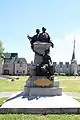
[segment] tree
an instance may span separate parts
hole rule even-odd
[[[2,57],[4,49],[2,41],[0,39],[0,64],[2,60]]]

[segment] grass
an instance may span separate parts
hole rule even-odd
[[[1,114],[0,116],[0,120],[80,120],[80,115],[72,114],[71,115],[67,114],[50,114],[46,115],[36,114],[38,115],[34,114],[35,115],[27,114],[3,114],[5,115]]]
[[[80,98],[74,98],[79,102],[80,102]]]
[[[78,92],[79,94],[80,90],[80,77],[76,76],[77,77],[73,76],[57,76],[57,77],[60,82],[60,86],[62,87],[62,91],[65,92]]]
[[[0,99],[0,106],[9,98],[7,97],[3,97],[1,98]]]
[[[78,114],[79,115],[75,114],[50,114],[46,115],[36,114],[0,114],[0,120],[80,120],[80,115]],[[8,79],[3,79],[1,80],[0,78],[0,92],[4,92],[7,91],[5,92],[9,91],[7,92],[16,91],[23,91],[23,89],[27,79],[29,78],[25,76],[21,76],[18,78],[20,79],[13,82],[8,81]],[[73,77],[61,76],[57,76],[57,78],[58,78],[60,82],[60,86],[62,87],[64,92],[80,92],[80,77]],[[0,105],[4,103],[4,101],[8,98],[6,97],[2,98],[0,98]],[[79,101],[80,101],[80,99],[75,99]]]
[[[4,91],[8,92],[23,91],[24,87],[25,83],[26,85],[26,81],[28,78],[28,76],[19,76],[19,80],[16,80],[12,82],[8,81],[8,79],[0,79],[0,92],[6,92]],[[80,77],[76,76],[77,77],[73,76],[57,76],[57,77],[60,82],[60,87],[62,87],[62,91],[65,92],[78,92],[79,94],[80,90]]]
[[[20,76],[19,79],[15,79],[17,80],[10,82],[12,81],[8,81],[8,79],[0,79],[0,92],[8,92],[19,91],[23,91],[24,87],[25,83],[26,85],[26,81],[28,78],[28,76]]]

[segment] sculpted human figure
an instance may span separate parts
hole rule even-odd
[[[43,60],[42,64],[48,64],[48,66],[51,66],[52,62],[51,57],[48,55],[49,51],[47,50],[45,50],[45,54],[43,56]]]
[[[37,41],[38,41],[38,39],[40,31],[39,29],[36,29],[36,35],[35,35],[32,37],[31,38],[28,34],[27,38],[30,40],[32,50],[33,48],[33,43]]]
[[[42,33],[39,34],[39,40],[40,42],[44,42],[51,43],[52,49],[53,47],[53,43],[51,42],[49,34],[46,32],[46,28],[42,27]]]
[[[46,32],[46,28],[42,27],[42,32],[41,34],[39,29],[36,29],[36,35],[35,35],[31,37],[29,35],[27,36],[30,41],[32,50],[34,50],[32,51],[36,53],[35,54],[39,59],[40,57],[41,62],[40,60],[40,64],[39,62],[36,63],[35,61],[36,65],[36,76],[40,76],[38,75],[44,76],[48,76],[49,79],[54,73],[52,62],[51,58],[49,54],[50,50],[50,45],[52,46],[53,48],[54,44],[51,42],[49,34]],[[33,43],[37,41],[39,41],[39,43],[38,42],[37,45],[38,47],[38,44],[40,45],[44,45],[43,42],[47,45],[48,45],[48,43],[52,43],[50,44],[49,44],[49,47],[48,48],[44,48],[42,53],[40,53],[40,49],[38,52],[38,48],[36,50],[35,48],[35,44]],[[45,45],[44,47],[46,47]]]
[[[45,50],[45,54],[43,56],[42,63],[37,66],[37,72],[38,70],[37,74],[39,75],[40,74],[43,76],[47,75],[45,76],[49,77],[52,76],[54,73],[54,71],[51,58],[48,53],[50,52],[47,50]]]
[[[39,29],[36,29],[36,35],[35,35],[32,37],[31,38],[28,34],[27,38],[30,40],[32,51],[33,49],[33,53],[34,52],[38,53],[34,50],[34,47],[33,43],[37,41],[44,42],[51,43],[52,49],[54,46],[55,45],[51,42],[49,34],[46,32],[46,28],[42,27],[42,32],[41,34]],[[51,49],[47,50],[50,51],[50,50]]]

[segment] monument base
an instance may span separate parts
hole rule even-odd
[[[54,87],[59,87],[59,82],[56,77],[53,78],[53,80],[49,80],[46,76],[32,76],[28,78],[28,80],[26,81],[26,85],[25,86],[30,86],[30,87],[33,87],[36,86],[35,84],[35,82],[36,84],[39,84],[39,83],[43,85],[44,84],[45,87],[45,83],[46,85],[50,86],[50,84],[52,84],[52,86],[54,86]],[[38,83],[37,81],[39,81]],[[43,81],[42,81],[43,80]],[[37,83],[36,82],[37,82]],[[37,86],[38,86],[38,85]]]
[[[55,96],[63,94],[62,93],[62,88],[54,87],[49,87],[51,88],[47,87],[49,88],[44,88],[40,87],[42,88],[36,87],[26,87],[25,85],[24,90],[24,96],[28,95],[31,96]]]
[[[71,97],[64,94],[63,94],[60,96],[54,96],[50,97],[44,96],[28,96],[24,98],[23,97],[23,93],[18,93],[14,95],[7,100],[8,101],[4,103],[0,108],[0,113],[31,113],[29,114],[36,113],[34,114],[38,113],[42,114],[57,113],[80,113],[80,103]]]
[[[34,96],[52,96],[61,95],[62,93],[62,88],[59,87],[59,82],[54,76],[53,80],[49,80],[46,76],[31,76],[33,77],[29,77],[29,79],[27,81],[25,86],[24,87],[24,96],[28,95],[31,96],[31,95]]]

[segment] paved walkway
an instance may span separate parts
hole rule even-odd
[[[74,98],[80,98],[80,93],[72,92],[63,92],[69,96],[72,96]]]
[[[19,92],[0,92],[0,98],[5,97],[9,97],[14,94],[17,93],[23,92],[21,91]]]
[[[9,97],[13,94],[23,92],[21,91],[17,92],[0,92],[0,98],[5,97]],[[80,93],[72,92],[63,92],[69,96],[72,96],[74,98],[80,98]]]

